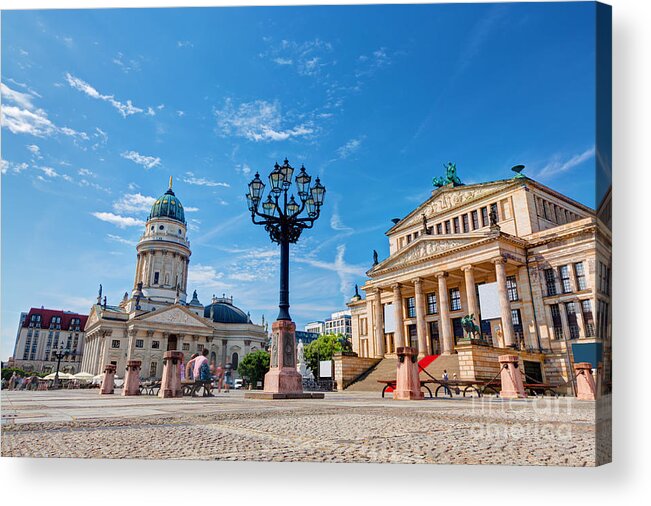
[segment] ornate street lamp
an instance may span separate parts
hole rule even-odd
[[[289,311],[289,244],[297,242],[303,230],[311,228],[319,217],[326,190],[317,177],[314,185],[310,188],[311,177],[307,173],[303,165],[295,179],[297,189],[298,201],[290,192],[294,170],[286,158],[282,166],[276,163],[269,177],[270,188],[266,200],[262,201],[265,186],[258,172],[249,184],[249,192],[246,196],[248,206],[254,224],[264,225],[272,241],[278,243],[281,249],[280,291],[279,314],[277,319],[291,321]]]
[[[67,349],[63,349],[62,344],[58,352],[56,351],[51,354],[57,359],[57,364],[55,376],[53,384],[53,389],[59,388],[60,382],[59,378],[60,364],[62,359],[70,355],[70,351]]]
[[[326,190],[317,177],[314,185],[310,187],[311,179],[303,165],[295,178],[297,199],[291,191],[294,169],[286,158],[282,166],[276,163],[268,178],[269,188],[266,199],[263,197],[265,186],[258,172],[249,184],[249,192],[246,197],[253,224],[264,225],[272,241],[280,244],[280,273],[279,312],[277,320],[272,326],[270,369],[265,376],[264,385],[265,395],[275,398],[286,398],[290,393],[293,399],[298,396],[307,397],[322,397],[322,394],[303,394],[302,385],[302,376],[296,371],[296,352],[295,325],[291,320],[289,312],[289,245],[297,242],[303,231],[311,228],[319,217]],[[255,393],[247,393],[247,396],[256,397]]]

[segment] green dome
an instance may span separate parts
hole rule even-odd
[[[175,195],[171,187],[162,196],[157,199],[153,205],[148,219],[159,218],[167,218],[175,220],[185,224],[184,209],[179,199]]]

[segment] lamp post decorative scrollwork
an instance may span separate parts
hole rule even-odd
[[[303,165],[295,179],[298,201],[290,191],[292,187],[292,177],[295,170],[286,158],[281,167],[277,162],[269,176],[270,188],[266,199],[262,200],[265,186],[258,172],[249,184],[249,192],[246,197],[253,224],[264,225],[272,241],[280,245],[280,281],[279,314],[277,319],[291,321],[289,313],[289,244],[296,243],[304,230],[312,228],[315,222],[319,217],[326,190],[317,177],[313,186],[309,187],[312,180]]]

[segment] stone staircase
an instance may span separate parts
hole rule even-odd
[[[374,391],[381,392],[383,385],[377,382],[380,380],[391,380],[396,378],[397,361],[397,357],[387,357],[382,360],[375,366],[362,375],[353,383],[346,388],[346,391]],[[442,355],[438,357],[424,369],[436,379],[441,379],[444,370],[447,370],[450,381],[455,373],[459,378],[459,364],[458,357],[455,353],[454,355]],[[420,376],[422,380],[430,379],[427,375],[421,372]]]

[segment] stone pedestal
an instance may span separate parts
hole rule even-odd
[[[137,360],[129,360],[127,364],[122,395],[127,396],[140,395],[140,379],[141,361]]]
[[[290,399],[313,398],[323,398],[324,394],[320,393],[304,393],[302,386],[302,376],[297,370],[296,357],[295,324],[289,320],[278,320],[272,323],[272,340],[269,372],[264,377],[264,392],[245,392],[245,398],[266,399]]]
[[[183,353],[179,351],[166,351],[163,356],[163,373],[161,382],[161,386],[159,391],[158,396],[162,398],[178,398],[182,397],[182,388],[179,370],[180,369],[183,357]]]
[[[116,370],[116,366],[112,364],[107,364],[104,369],[104,375],[99,393],[101,395],[114,394],[114,381]]]
[[[396,378],[396,387],[393,393],[394,400],[422,400],[424,396],[420,389],[420,380],[417,360],[418,356],[418,349],[410,347],[397,347],[396,352],[398,359]]]
[[[574,364],[574,369],[576,376],[577,393],[576,394],[577,399],[582,400],[588,400],[595,401],[597,398],[597,389],[592,373],[592,367],[590,363],[584,362]]]
[[[524,389],[522,377],[518,365],[519,356],[515,355],[500,355],[498,359],[501,369],[501,388],[500,397],[511,399],[527,397]]]

